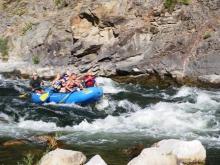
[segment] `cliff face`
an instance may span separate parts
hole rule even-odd
[[[157,0],[140,0],[136,1],[124,0],[50,0],[46,1],[40,0],[1,0],[0,21],[0,34],[3,39],[7,38],[9,47],[8,54],[8,62],[1,63],[0,69],[9,70],[17,69],[26,74],[30,73],[33,68],[39,70],[44,73],[52,75],[62,67],[70,67],[79,72],[84,72],[91,69],[100,75],[109,76],[123,76],[136,75],[128,80],[135,80],[138,75],[148,77],[154,75],[160,78],[168,77],[179,82],[185,82],[189,80],[205,82],[218,83],[220,71],[220,0],[183,0],[179,1]]]

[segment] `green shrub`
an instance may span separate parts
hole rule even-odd
[[[165,0],[164,3],[164,7],[169,10],[173,10],[175,7],[177,3],[184,4],[185,5],[189,5],[190,4],[190,0]]]
[[[204,35],[203,34],[203,39],[206,39],[211,37],[211,35],[210,31],[206,31]]]
[[[165,8],[166,8],[170,10],[174,8],[177,2],[177,0],[165,0],[164,4]]]
[[[189,5],[190,4],[190,0],[179,0],[179,2],[185,5]]]
[[[29,153],[26,155],[25,156],[22,161],[23,162],[18,162],[17,165],[33,165],[34,163],[34,155],[33,155],[30,153]]]
[[[25,25],[22,30],[22,35],[25,35],[27,31],[31,30],[33,25],[33,23],[29,22],[30,23],[25,23]]]
[[[55,4],[56,8],[57,7],[63,6],[64,2],[65,4],[64,0],[53,0]]]
[[[3,58],[6,58],[8,55],[8,51],[9,49],[8,44],[8,40],[3,38],[0,38],[0,52]]]
[[[38,56],[33,56],[32,60],[33,64],[37,65],[38,63],[39,65],[40,60]]]

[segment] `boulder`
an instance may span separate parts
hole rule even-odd
[[[96,155],[90,159],[85,165],[107,165],[105,161],[102,159],[100,155]]]
[[[84,164],[86,160],[86,156],[82,153],[78,151],[67,150],[61,149],[57,149],[55,150],[50,152],[43,156],[40,161],[39,165],[80,165]]]
[[[136,144],[136,145],[131,147],[127,149],[124,149],[122,152],[128,156],[129,158],[133,158],[139,155],[144,148],[144,145],[142,144]]]
[[[10,140],[3,143],[2,145],[5,147],[11,147],[21,145],[27,144],[29,142],[27,140],[21,139],[13,139],[15,140]]]
[[[154,146],[156,146],[161,152],[166,154],[170,153],[177,156],[177,158],[180,162],[185,163],[204,163],[206,158],[206,151],[204,147],[201,143],[200,141],[196,140],[191,141],[187,141],[172,139],[168,139],[170,140],[163,140],[155,144]]]
[[[177,159],[175,155],[171,154],[167,154],[162,152],[159,148],[153,147],[151,148],[147,148],[142,151],[140,155],[131,160],[128,164],[129,165],[177,165]]]
[[[35,135],[37,136],[33,136],[30,138],[28,139],[36,143],[39,143],[47,145],[50,149],[55,149],[61,147],[63,144],[61,141],[56,138],[56,136],[52,135]]]

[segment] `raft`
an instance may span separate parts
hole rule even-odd
[[[50,89],[46,89],[47,92],[49,92],[49,96],[46,101],[42,102],[40,98],[41,94],[33,93],[31,94],[31,98],[32,102],[39,104],[46,103],[56,103],[73,104],[87,104],[95,102],[99,100],[100,100],[103,95],[103,89],[100,87],[88,87],[90,88],[86,88],[80,91],[76,91],[71,93],[62,93],[54,92]]]

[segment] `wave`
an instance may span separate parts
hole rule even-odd
[[[164,90],[154,89],[146,89],[140,86],[136,89],[135,87],[129,90],[131,85],[125,86],[117,83],[107,78],[97,77],[97,83],[104,88],[105,97],[100,102],[93,106],[89,106],[83,107],[78,105],[52,104],[44,104],[43,106],[56,112],[60,110],[69,111],[61,114],[44,111],[39,111],[35,112],[24,110],[22,112],[12,108],[19,106],[24,103],[16,99],[12,99],[9,104],[11,104],[10,112],[6,110],[7,114],[0,109],[0,125],[2,129],[0,131],[0,136],[22,136],[30,134],[34,132],[48,132],[61,131],[67,132],[67,137],[74,139],[76,136],[81,137],[85,134],[91,137],[90,135],[98,134],[104,136],[90,141],[96,143],[105,143],[105,140],[112,141],[111,136],[107,139],[103,134],[126,134],[126,136],[136,136],[136,138],[142,136],[150,136],[155,138],[168,137],[173,137],[189,139],[199,139],[209,144],[209,146],[215,145],[220,147],[219,127],[220,123],[219,117],[220,101],[220,91],[205,90],[184,86],[180,88],[176,88]],[[21,91],[27,86],[27,82],[14,80],[12,88]],[[64,118],[64,115],[68,115],[69,118],[76,118],[77,122],[73,120],[68,120],[68,126],[63,119],[59,121],[60,117]],[[18,122],[13,120],[12,114],[19,114]],[[144,99],[139,105],[137,99]],[[135,91],[137,98],[131,96]],[[6,81],[6,87],[11,86]],[[89,138],[81,143],[88,142]],[[1,106],[7,109],[9,106]],[[34,109],[38,107],[30,105]],[[76,135],[77,131],[80,134]],[[53,117],[57,119],[52,120]]]

